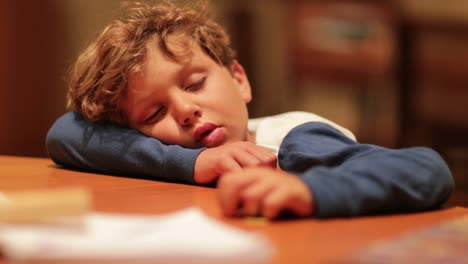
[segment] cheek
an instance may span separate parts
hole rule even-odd
[[[223,107],[234,107],[236,108],[240,106],[245,104],[244,100],[239,92],[236,87],[231,87],[227,88],[226,86],[226,89],[220,89],[216,94],[212,94],[212,101],[219,105]]]
[[[164,142],[170,143],[174,142],[174,138],[176,134],[171,128],[170,122],[166,122],[162,121],[150,126],[148,126],[141,130],[139,131],[141,132],[147,136],[157,139]]]

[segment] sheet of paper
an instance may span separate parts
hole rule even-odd
[[[126,259],[145,258],[157,259],[223,260],[230,259],[243,260],[263,260],[271,256],[271,248],[267,241],[257,234],[229,226],[207,216],[199,208],[189,208],[177,212],[163,215],[145,216],[108,214],[95,213],[87,215],[82,219],[82,224],[74,226],[70,225],[63,226],[6,224],[0,225],[0,249],[7,258],[24,260],[33,259]]]

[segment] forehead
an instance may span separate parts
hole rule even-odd
[[[165,45],[162,45],[156,38],[149,41],[146,45],[147,55],[145,59],[144,64],[150,64],[156,62],[161,62],[161,63],[165,60],[169,60],[179,64],[185,64],[190,62],[195,58],[198,60],[203,59],[205,54],[197,42],[191,38],[184,35],[175,34],[167,36],[164,42]]]
[[[193,39],[184,35],[175,35],[175,34],[167,37],[165,41],[165,45],[161,45],[156,37],[148,41],[145,46],[144,57],[140,63],[129,72],[128,79],[129,83],[127,88],[131,88],[131,82],[137,78],[141,78],[150,73],[154,76],[155,71],[164,71],[157,74],[160,78],[163,72],[167,73],[168,67],[172,66],[174,67],[187,68],[193,65],[206,65],[220,65],[204,52],[198,43]]]
[[[145,46],[146,51],[143,60],[140,65],[129,74],[129,87],[132,80],[148,77],[144,75],[152,75],[153,77],[164,78],[170,71],[182,71],[193,66],[211,66],[218,65],[212,58],[205,53],[197,42],[191,38],[183,35],[172,35],[167,37],[164,47],[159,44],[157,39],[150,40]]]

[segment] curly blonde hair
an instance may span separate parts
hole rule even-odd
[[[112,21],[100,34],[80,55],[70,71],[67,99],[67,106],[71,109],[82,113],[85,118],[93,122],[104,121],[110,121],[126,126],[127,119],[120,106],[128,85],[128,77],[139,70],[146,60],[147,50],[147,44],[153,41],[166,54],[172,58],[177,59],[177,55],[168,47],[167,42],[168,37],[174,34],[186,36],[198,43],[204,52],[217,63],[229,68],[235,58],[235,54],[231,46],[229,37],[223,28],[211,18],[207,3],[202,1],[196,5],[177,5],[165,0],[162,4],[150,5],[142,2],[124,4],[121,17]]]

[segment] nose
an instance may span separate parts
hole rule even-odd
[[[192,125],[197,118],[201,117],[202,112],[200,107],[189,98],[189,96],[179,95],[180,96],[175,96],[173,105],[174,107],[174,116],[180,125],[185,126]]]

